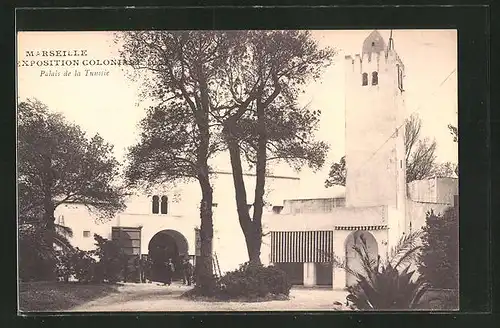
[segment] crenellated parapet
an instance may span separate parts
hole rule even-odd
[[[400,58],[395,51],[391,49],[391,50],[376,52],[371,52],[360,54],[355,54],[354,56],[348,55],[345,56],[346,64],[346,73],[348,79],[359,79],[361,85],[378,85],[378,76],[383,75],[387,73],[396,75],[395,70],[400,70],[403,77],[404,75],[404,66]],[[366,77],[362,75],[366,73]]]

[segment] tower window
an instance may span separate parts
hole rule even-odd
[[[154,214],[158,214],[159,212],[159,196],[154,195],[152,199],[152,213]]]
[[[368,75],[367,73],[363,73],[362,76],[362,84],[363,86],[367,86],[368,84]]]
[[[403,71],[400,65],[398,65],[398,86],[401,91],[405,90],[403,88]]]
[[[166,196],[162,196],[161,199],[161,214],[167,214],[168,212],[168,197]]]
[[[378,85],[378,72],[374,71],[376,72],[372,72],[372,85]]]
[[[375,42],[373,42],[371,44],[373,48],[375,46]]]
[[[85,238],[89,238],[90,236],[90,231],[83,231],[83,237]]]

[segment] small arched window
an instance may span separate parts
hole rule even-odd
[[[168,212],[168,197],[166,196],[162,196],[161,199],[161,214],[167,214]]]
[[[400,65],[398,65],[398,86],[401,91],[404,91],[403,84],[403,71]]]
[[[368,75],[367,73],[363,73],[362,76],[362,86],[367,86],[368,84]]]
[[[378,85],[378,72],[374,71],[373,73],[372,71],[372,85]]]
[[[158,214],[159,212],[159,196],[154,195],[152,199],[152,213],[154,214]]]

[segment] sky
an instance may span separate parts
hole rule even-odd
[[[98,133],[107,141],[115,146],[115,154],[119,160],[123,159],[127,148],[137,141],[137,123],[145,114],[144,108],[148,105],[139,99],[139,85],[125,76],[124,71],[117,66],[77,66],[82,76],[73,76],[75,67],[68,67],[71,76],[64,76],[65,67],[39,67],[35,66],[18,67],[18,101],[36,97],[53,111],[62,113],[68,120],[77,124],[90,135]],[[405,98],[407,114],[416,113],[422,120],[422,137],[437,140],[437,162],[458,162],[458,149],[447,128],[448,124],[457,125],[457,30],[393,30],[394,49],[405,64]],[[335,30],[323,31],[311,31],[321,47],[332,47],[338,50],[332,65],[326,69],[320,79],[307,85],[300,101],[303,105],[309,104],[311,109],[320,109],[322,113],[320,125],[316,137],[329,143],[330,149],[325,167],[316,173],[304,168],[298,176],[304,181],[304,194],[310,194],[334,196],[334,189],[325,190],[323,185],[331,163],[344,155],[345,132],[344,97],[344,56],[361,53],[362,43],[371,31],[367,30]],[[72,57],[80,60],[87,59],[101,60],[118,58],[118,47],[113,41],[113,32],[18,32],[18,61],[36,59],[27,56],[26,51],[47,50],[86,50],[87,57]],[[289,168],[280,166],[279,171],[273,173],[283,175],[298,175]],[[86,68],[94,72],[109,71],[108,76],[86,76]],[[222,157],[221,167],[229,171],[228,157]],[[390,30],[380,30],[387,44],[390,34]],[[67,59],[70,57],[52,57],[48,59]],[[60,76],[52,76],[57,70]]]

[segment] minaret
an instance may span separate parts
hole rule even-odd
[[[389,205],[404,211],[406,199],[406,176],[404,137],[405,133],[404,124],[406,116],[403,97],[404,93],[403,84],[404,66],[401,60],[393,48],[392,32],[388,46],[378,31],[373,31],[363,42],[361,55],[346,56],[345,112],[346,126],[346,205],[355,207]]]

